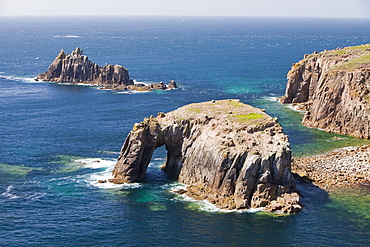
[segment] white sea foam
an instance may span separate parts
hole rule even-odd
[[[35,78],[25,77],[10,76],[6,76],[0,75],[0,78],[3,78],[9,80],[16,81],[20,81],[28,83],[39,83],[42,81],[36,81]]]
[[[149,93],[153,91],[140,91],[130,90],[126,90],[124,91],[118,91],[115,93],[120,94],[132,94],[145,93]]]
[[[20,197],[16,195],[11,193],[12,188],[13,190],[13,185],[8,186],[5,191],[6,192],[4,192],[0,195],[9,199],[15,199]]]
[[[232,210],[222,209],[218,208],[215,204],[213,204],[206,200],[197,200],[188,196],[184,194],[178,194],[174,191],[181,189],[186,189],[186,185],[178,183],[174,184],[173,183],[171,187],[170,185],[170,192],[174,193],[177,196],[172,200],[175,200],[192,203],[196,204],[196,208],[202,211],[204,211],[214,213],[254,213],[259,212],[264,210],[264,208],[254,208],[243,210],[238,210],[234,209]]]
[[[314,129],[319,130],[325,132],[325,130],[321,128],[311,127],[307,127],[310,129]]]
[[[96,158],[88,158],[84,159],[78,159],[74,161],[74,162],[83,164],[85,168],[89,168],[91,169],[98,170],[96,172],[89,174],[83,178],[89,185],[100,188],[105,189],[119,188],[124,189],[129,189],[141,187],[141,183],[116,184],[108,182],[102,183],[98,181],[107,181],[112,178],[112,171],[116,162],[116,160],[109,159],[111,160]]]
[[[74,35],[55,35],[52,37],[57,38],[79,38],[82,36]]]
[[[33,191],[29,192],[18,192],[14,189],[13,185],[11,185],[6,188],[6,190],[0,196],[6,199],[0,200],[0,202],[3,202],[7,200],[13,200],[17,199],[26,200],[35,200],[46,195],[46,193],[36,192]]]
[[[298,109],[299,106],[298,105],[288,104],[287,103],[286,107],[294,111],[302,113],[304,113],[307,111],[301,110]]]
[[[85,159],[78,159],[74,161],[74,162],[83,164],[85,168],[90,168],[94,169],[103,168],[108,168],[113,167],[116,161],[117,160],[108,160],[97,158],[87,158]]]
[[[279,97],[273,96],[270,96],[266,97],[262,97],[262,99],[266,99],[267,101],[271,101],[275,102],[278,101]]]
[[[150,85],[151,83],[146,82],[142,82],[135,80],[133,80],[134,84],[139,84]]]

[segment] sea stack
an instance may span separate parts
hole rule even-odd
[[[309,127],[321,128],[328,132],[349,135],[361,138],[370,139],[370,44],[354,46],[327,51],[305,55],[304,59],[294,64],[288,74],[288,80],[285,94],[281,99],[281,103],[293,103],[306,112],[302,123]]]
[[[38,75],[35,80],[63,83],[78,84],[85,84],[97,86],[103,89],[130,90],[148,91],[151,90],[164,90],[177,88],[176,82],[172,81],[167,85],[161,82],[159,83],[146,85],[144,84],[134,84],[134,80],[130,79],[129,72],[127,69],[120,65],[106,65],[102,67],[90,61],[86,55],[83,55],[83,50],[77,47],[71,54],[66,54],[63,49],[60,52],[53,62],[50,65],[47,71]]]
[[[157,117],[145,118],[143,122],[135,124],[122,146],[121,153],[113,171],[113,178],[110,182],[119,183],[139,182],[143,180],[154,150],[161,146],[165,146],[167,151],[167,160],[161,169],[177,178],[179,182],[187,185],[187,189],[180,192],[196,199],[205,199],[222,209],[246,209],[263,207],[266,211],[285,213],[298,213],[302,208],[300,198],[295,189],[294,179],[291,170],[291,153],[288,140],[276,118],[272,118],[262,110],[242,103],[238,100],[219,100],[187,105],[169,113],[159,113]]]

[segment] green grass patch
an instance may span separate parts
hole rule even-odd
[[[244,105],[240,102],[234,101],[229,101],[229,104],[234,107],[241,107]]]
[[[341,56],[348,55],[348,61],[343,62],[332,67],[332,70],[352,70],[359,66],[359,65],[367,63],[370,63],[370,44],[365,44],[367,45],[362,45],[356,46],[346,47],[342,49],[338,50],[329,51],[328,54],[330,55],[337,56]]]
[[[188,111],[194,112],[198,114],[202,112],[201,111],[200,109],[193,108],[189,108]]]
[[[368,50],[370,47],[370,45],[369,44],[363,45],[362,45],[346,47],[339,50],[336,50],[330,51],[330,54],[337,55],[342,55],[348,53],[358,53],[365,52],[367,48]]]
[[[344,62],[332,67],[334,68],[331,69],[336,70],[341,69],[341,70],[345,69],[346,70],[351,70],[356,68],[362,64],[365,64],[370,63],[370,53],[368,54],[364,54],[357,57]]]
[[[240,121],[245,121],[259,119],[263,117],[263,114],[255,113],[250,113],[246,115],[242,114],[233,116],[238,119]]]

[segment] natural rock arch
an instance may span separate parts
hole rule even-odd
[[[291,154],[288,141],[276,119],[272,118],[261,110],[241,103],[236,100],[224,100],[187,105],[175,111],[165,114],[161,113],[155,118],[146,118],[143,122],[136,124],[124,142],[120,155],[113,171],[114,178],[110,182],[119,183],[125,183],[141,181],[144,177],[151,158],[155,149],[164,145],[167,151],[167,159],[162,168],[166,172],[178,178],[179,182],[189,185],[186,192],[189,196],[199,199],[206,199],[219,207],[229,209],[242,209],[264,207],[270,211],[279,211],[287,213],[294,213],[300,211],[302,207],[299,201],[299,197],[295,190],[294,180],[290,170]]]

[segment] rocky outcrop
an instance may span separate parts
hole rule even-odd
[[[370,139],[370,45],[362,45],[360,46],[350,47],[306,55],[303,60],[294,64],[288,74],[288,81],[285,95],[281,98],[281,102],[298,104],[301,109],[307,111],[303,120],[303,124],[310,127],[320,128],[326,131]]]
[[[68,83],[75,84],[79,83],[92,85],[101,87],[103,89],[130,90],[138,90],[142,91],[155,90],[164,90],[177,88],[176,82],[172,81],[168,85],[161,83],[147,85],[143,84],[135,84],[133,80],[130,79],[128,70],[120,65],[106,65],[102,67],[90,61],[87,56],[83,55],[83,49],[77,48],[69,55],[62,50],[51,64],[46,72],[38,75],[35,80],[63,83]]]
[[[146,118],[143,122],[135,124],[122,146],[121,153],[113,171],[114,178],[109,182],[120,183],[129,183],[143,180],[153,152],[156,148],[165,145],[167,152],[167,159],[162,169],[178,179],[181,183],[188,185],[186,190],[179,191],[197,199],[205,199],[221,208],[230,209],[243,209],[265,207],[265,209],[272,212],[295,213],[300,211],[302,207],[299,196],[295,190],[295,185],[291,170],[291,153],[288,140],[277,121],[261,110],[242,103],[237,100],[224,100],[207,102],[187,105],[169,113],[159,113],[157,117]]]

